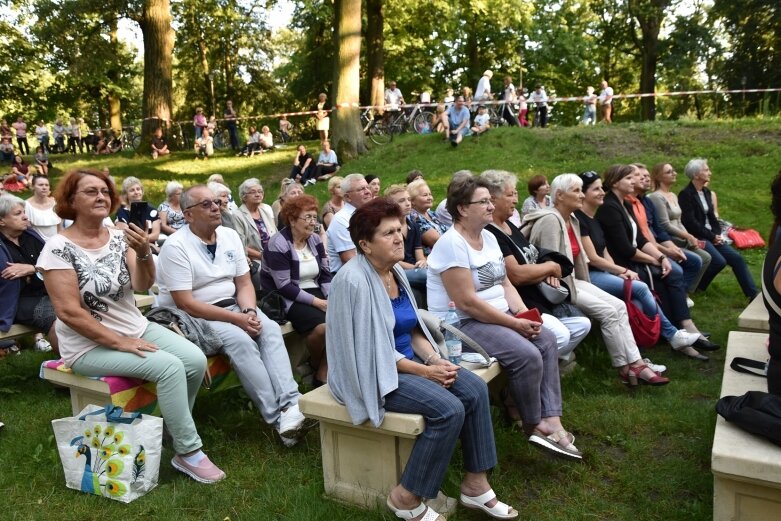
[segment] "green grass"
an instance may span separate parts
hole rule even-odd
[[[646,353],[657,363],[667,364],[672,383],[662,388],[626,389],[618,382],[601,339],[595,334],[577,349],[578,369],[562,380],[565,425],[577,435],[577,446],[587,453],[582,465],[551,459],[529,447],[518,431],[506,425],[495,410],[495,431],[500,462],[491,479],[500,497],[520,510],[522,519],[553,520],[703,520],[712,518],[712,483],[710,453],[725,350],[714,353],[709,363],[688,360],[661,344]],[[284,449],[237,388],[198,400],[194,415],[208,453],[228,474],[228,480],[215,486],[199,485],[174,472],[166,461],[173,455],[166,447],[158,489],[128,506],[66,490],[49,420],[70,415],[69,395],[38,379],[36,370],[45,356],[25,349],[21,355],[0,361],[0,419],[7,424],[0,435],[0,517],[10,519],[88,520],[117,517],[124,519],[235,520],[396,519],[384,511],[362,511],[323,499],[318,432],[312,432],[293,450]],[[738,225],[756,228],[765,235],[771,222],[768,184],[781,165],[779,120],[744,120],[702,123],[690,122],[615,125],[611,127],[536,130],[496,129],[478,140],[468,139],[455,151],[435,136],[405,136],[343,167],[342,171],[380,174],[384,185],[401,181],[413,167],[422,170],[439,200],[451,173],[463,167],[478,172],[488,168],[508,169],[520,174],[519,192],[525,194],[525,180],[532,175],[603,169],[614,162],[640,161],[650,165],[663,160],[674,163],[679,172],[679,189],[684,185],[683,165],[696,155],[709,158],[722,216]],[[196,162],[183,152],[162,160],[126,157],[85,157],[73,162],[53,156],[58,172],[76,166],[108,166],[118,179],[133,174],[143,179],[151,201],[159,202],[166,181],[201,182],[212,173],[221,172],[234,190],[247,176],[259,177],[267,187],[267,202],[271,202],[281,179],[287,175],[294,152],[290,149],[254,158],[217,157],[206,162]],[[727,332],[736,328],[736,316],[747,305],[730,270],[718,276],[706,294],[697,296],[692,318],[703,329],[711,330],[714,340],[726,346]],[[452,496],[457,493],[462,463],[457,450],[443,488]],[[744,252],[756,277],[765,251]],[[478,520],[486,517],[462,509],[451,520]],[[326,200],[323,183],[307,190]]]

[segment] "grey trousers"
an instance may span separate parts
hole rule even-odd
[[[264,315],[258,307],[257,314],[262,326],[260,335],[253,339],[243,330],[236,325],[220,321],[208,321],[224,342],[222,353],[227,356],[243,387],[268,424],[277,428],[281,411],[297,404],[300,395],[296,381],[294,380],[286,348],[279,325]],[[226,309],[233,311],[241,311],[237,305]]]
[[[515,331],[500,325],[483,323],[472,319],[461,321],[460,329],[484,348],[489,355],[497,359],[508,377],[508,389],[518,409],[524,424],[537,425],[543,418],[562,416],[562,405],[556,336],[549,330],[543,327],[538,337],[530,341]]]

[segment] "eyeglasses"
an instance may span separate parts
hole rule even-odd
[[[594,171],[585,171],[587,172],[580,173],[579,176],[582,180],[590,180],[594,179],[599,178],[599,174]]]
[[[307,215],[303,216],[297,218],[308,223],[314,223],[318,220],[316,215]]]
[[[489,199],[482,199],[480,200],[467,202],[466,205],[473,205],[475,204],[486,207],[492,204],[492,201]]]
[[[102,189],[90,188],[92,189],[82,190],[76,193],[82,193],[88,197],[93,198],[97,197],[99,194],[105,197],[110,198],[111,194],[110,190],[106,188]]]
[[[184,210],[188,210],[194,207],[199,206],[205,210],[210,210],[211,206],[214,205],[220,207],[222,203],[222,200],[218,199],[211,200],[207,199],[198,203],[185,207]]]

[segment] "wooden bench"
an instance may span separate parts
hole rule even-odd
[[[304,395],[299,401],[300,410],[305,416],[319,420],[325,494],[333,499],[366,508],[384,505],[388,492],[400,481],[402,473],[411,453],[416,438],[426,428],[422,415],[386,412],[383,423],[377,429],[368,421],[361,425],[353,425],[346,408],[335,401],[331,395],[328,386],[324,385]],[[500,367],[495,361],[489,368],[473,369],[485,382],[490,382],[502,373]],[[464,366],[475,366],[464,362]]]
[[[758,436],[749,433],[726,421],[717,415],[713,446],[711,467],[714,478],[713,521],[743,521],[781,519],[781,448]],[[748,391],[767,391],[767,380],[761,377],[736,372],[729,367],[733,358],[737,356],[763,361],[768,357],[765,345],[767,334],[733,331],[729,333],[721,396],[739,396]]]
[[[763,300],[761,292],[738,316],[738,329],[742,331],[765,332],[769,332],[769,316]]]
[[[122,398],[112,396],[108,383],[102,380],[87,377],[42,366],[40,377],[58,386],[69,387],[72,409],[74,415],[81,411],[88,404],[104,405],[110,403],[117,405],[123,405],[123,403],[114,403]],[[290,322],[281,326],[289,356],[291,360],[291,365],[294,369],[303,365],[308,358],[308,352],[303,337],[294,331]],[[230,372],[229,363],[225,357],[218,355],[209,361],[211,376],[224,375]],[[144,383],[136,386],[144,388],[142,392],[148,394],[154,394],[155,390],[154,384]],[[209,390],[216,390],[220,385],[216,383]],[[136,410],[133,406],[125,408],[131,411]],[[213,360],[221,356],[222,360]],[[150,409],[142,412],[151,412]],[[149,403],[148,399],[143,403]]]

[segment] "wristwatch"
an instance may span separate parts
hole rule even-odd
[[[663,254],[659,256],[657,260],[658,260],[659,264],[660,263],[667,258],[666,255]]]
[[[256,314],[257,316],[257,312],[255,308],[249,307],[241,310],[242,313],[244,314],[251,313],[249,312]]]

